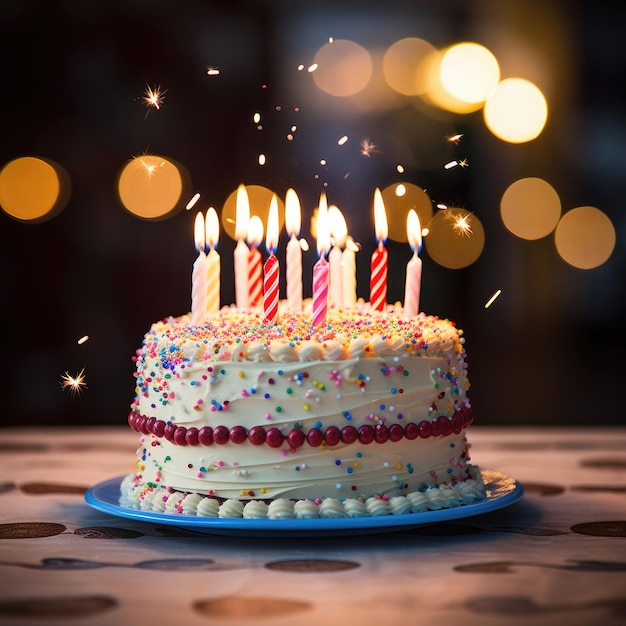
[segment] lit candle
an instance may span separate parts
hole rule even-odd
[[[312,326],[315,327],[325,323],[328,303],[328,285],[329,265],[325,258],[325,254],[327,253],[330,246],[330,239],[328,223],[328,211],[325,194],[321,194],[317,220],[317,246],[319,258],[313,269],[313,279],[312,290],[313,294],[312,315]]]
[[[342,255],[342,274],[343,296],[343,305],[344,309],[353,309],[357,300],[356,289],[357,285],[356,274],[356,253],[360,248],[351,237],[347,237],[346,246]]]
[[[410,209],[407,218],[407,235],[409,243],[414,254],[407,265],[406,274],[404,305],[404,317],[414,317],[419,311],[419,303],[421,286],[422,264],[419,254],[422,245],[421,226],[419,218],[414,209]]]
[[[263,223],[259,216],[251,216],[249,224],[247,240],[250,247],[248,268],[249,274],[248,284],[249,290],[249,307],[253,308],[261,305],[263,292],[262,258],[258,248],[263,238]]]
[[[276,195],[273,196],[269,207],[266,241],[266,245],[269,256],[264,265],[263,299],[264,321],[265,324],[275,324],[278,317],[279,291],[279,263],[277,258],[274,253],[277,249],[279,234],[278,205]]]
[[[328,257],[329,265],[329,285],[330,303],[331,307],[344,308],[343,295],[344,291],[343,284],[342,253],[341,248],[345,246],[347,235],[347,227],[345,219],[338,207],[331,205],[328,209],[328,221],[330,230],[330,234],[333,244]]]
[[[370,305],[374,310],[383,311],[386,304],[387,288],[388,254],[384,244],[388,235],[388,230],[386,214],[381,192],[377,187],[374,194],[374,213],[375,229],[378,245],[372,255],[371,260],[370,289]]]
[[[287,232],[290,237],[286,250],[287,296],[287,304],[290,311],[299,312],[302,310],[302,251],[298,237],[301,226],[301,209],[299,200],[295,190],[289,188],[286,193],[285,208],[285,223]]]
[[[250,208],[248,194],[243,184],[238,187],[236,199],[236,209],[235,238],[237,242],[234,253],[234,270],[235,286],[236,306],[239,311],[247,311],[249,308],[249,284],[248,286],[249,274],[248,266],[249,260],[249,250],[245,241],[249,227],[250,215]]]
[[[207,255],[207,276],[208,280],[207,291],[207,313],[218,313],[220,306],[220,282],[221,262],[220,257],[216,249],[219,239],[219,223],[216,210],[212,207],[207,210],[205,222],[205,235],[206,243],[209,247],[209,251]]]
[[[193,265],[192,276],[192,294],[191,317],[191,325],[199,325],[205,321],[207,314],[207,289],[208,285],[207,262],[205,251],[205,229],[203,216],[200,212],[196,215],[194,227],[194,237],[196,250],[198,251],[198,256]]]

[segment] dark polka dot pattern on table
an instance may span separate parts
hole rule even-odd
[[[354,569],[360,567],[359,563],[347,561],[324,560],[308,559],[302,559],[300,560],[287,560],[270,562],[264,565],[267,569],[298,573],[339,572]]]
[[[283,598],[249,596],[228,596],[214,599],[202,600],[195,602],[192,608],[199,614],[219,619],[244,620],[258,620],[266,623],[269,618],[283,618],[300,614],[311,610],[313,606],[312,602]]]
[[[0,539],[22,539],[46,537],[50,537],[62,533],[66,530],[66,526],[61,524],[44,522],[20,522],[12,523],[0,524]]]
[[[0,601],[0,618],[34,618],[47,620],[54,619],[60,620],[86,617],[108,611],[116,607],[118,603],[115,599],[107,596],[64,596],[55,598],[41,597],[35,597]]]

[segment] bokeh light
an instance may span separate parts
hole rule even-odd
[[[0,206],[10,216],[20,221],[35,223],[43,222],[55,216],[67,205],[71,192],[70,178],[64,168],[49,159],[28,156],[15,159],[6,164],[0,172]]]
[[[542,131],[546,123],[548,112],[547,102],[543,94],[536,85],[526,79],[518,78],[510,78],[500,82],[493,93],[487,100],[484,106],[484,121],[489,130],[497,137],[504,141],[512,143],[523,143],[535,139]]]
[[[428,80],[425,61],[436,49],[428,42],[419,38],[406,38],[396,42],[389,47],[383,57],[382,69],[385,80],[389,87],[401,94],[409,96],[415,96],[423,94],[428,88]]]
[[[530,177],[516,181],[507,188],[502,197],[500,207],[501,215],[504,225],[510,232],[523,239],[534,240],[547,236],[553,231],[557,224],[561,215],[561,202],[558,194],[550,184],[541,178]]]
[[[444,87],[452,96],[462,101],[470,103],[477,103],[484,102],[494,90],[500,78],[500,68],[494,55],[485,47],[475,43],[467,42],[453,45],[443,53],[440,66],[441,80]]]
[[[461,208],[450,208],[437,212],[431,221],[428,236],[423,239],[429,256],[437,263],[447,268],[454,269],[459,269],[469,266],[478,259],[484,247],[485,239],[484,229],[481,222],[473,213]]]
[[[117,189],[119,199],[123,207],[135,216],[148,220],[158,220],[167,218],[184,208],[182,198],[187,195],[187,189],[189,185],[189,177],[184,167],[163,156],[153,155],[142,155],[134,158],[123,167],[119,175]]]
[[[257,216],[261,219],[264,229],[267,225],[269,208],[274,192],[270,189],[266,187],[258,185],[244,185],[248,195],[250,207],[250,216]],[[235,189],[227,198],[223,206],[221,216],[221,223],[227,235],[235,241],[236,209],[236,204],[237,190]],[[279,233],[282,229],[284,224],[285,214],[285,209],[284,200],[278,197]]]
[[[320,90],[337,97],[345,97],[353,95],[364,89],[371,79],[373,66],[370,54],[365,48],[350,40],[336,40],[321,47],[315,56],[314,63],[317,67],[312,74],[315,83]]]
[[[555,233],[555,244],[560,257],[569,264],[580,269],[592,269],[601,265],[608,260],[614,249],[616,241],[616,232],[610,219],[603,211],[591,206],[582,206],[572,209],[564,214],[557,226]]]
[[[408,242],[406,227],[407,217],[410,210],[414,209],[418,215],[421,225],[425,226],[430,223],[433,212],[432,201],[426,192],[420,187],[411,183],[391,184],[381,191],[388,222],[388,239],[399,242]]]

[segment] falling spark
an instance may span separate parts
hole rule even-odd
[[[453,160],[444,165],[444,169],[448,170],[453,168],[459,165],[459,163],[457,160]]]
[[[66,371],[62,377],[61,384],[64,391],[66,387],[69,388],[71,394],[74,395],[80,394],[83,388],[86,388],[84,371],[84,367],[76,376],[72,376]]]
[[[343,135],[337,142],[339,146],[341,146],[345,145],[348,140],[348,136],[347,135]]]
[[[186,210],[189,210],[193,208],[196,204],[200,198],[200,193],[195,193],[194,195],[189,201],[186,206]]]
[[[220,70],[217,68],[216,68],[209,66],[207,69],[207,75],[212,76],[216,76],[220,74]]]
[[[379,151],[375,150],[376,146],[374,143],[370,142],[369,138],[365,138],[360,142],[361,149],[360,153],[364,156],[370,158],[371,154]]]
[[[401,174],[405,172],[405,171],[404,167],[400,164],[399,163],[396,167],[397,172]]]
[[[455,233],[461,236],[470,236],[473,232],[470,225],[469,220],[469,215],[463,215],[459,214],[453,217],[454,222],[453,229]]]
[[[396,186],[395,190],[395,194],[397,197],[401,197],[405,195],[406,193],[406,189],[405,185],[400,183]]]
[[[485,304],[484,307],[485,309],[489,308],[494,301],[499,297],[503,290],[499,289],[498,289]]]
[[[160,85],[153,88],[147,85],[145,92],[143,100],[146,105],[153,107],[159,110],[162,103],[164,99],[165,91],[162,90]]]
[[[299,66],[298,64],[297,70],[299,71],[303,71],[305,67],[304,64],[300,64]]]
[[[302,237],[299,241],[300,248],[305,252],[308,252],[310,248],[309,249],[309,244],[307,240],[303,238]]]
[[[456,134],[446,138],[446,141],[450,143],[454,143],[454,144],[458,145],[461,139],[464,135],[462,134]]]
[[[327,164],[327,163],[326,159],[321,159],[320,161],[320,165],[322,166],[326,166]]]
[[[85,342],[89,340],[89,336],[88,335],[84,335],[84,336],[79,339],[78,338],[77,344],[80,345],[84,344]]]
[[[253,116],[253,121],[255,124],[259,124],[261,120],[261,115],[259,112],[255,112]]]
[[[264,154],[259,154],[258,159],[258,163],[260,166],[264,166],[266,163],[266,155]]]
[[[436,208],[440,210],[446,210],[449,208],[448,205],[445,204],[440,202],[436,204]]]
[[[469,166],[468,159],[466,158],[458,162],[459,166],[463,168],[465,168]]]
[[[315,63],[308,67],[308,72],[311,73],[317,70],[318,69],[318,65],[319,64]]]
[[[330,36],[328,39],[328,42],[332,44],[334,41],[334,37]]]

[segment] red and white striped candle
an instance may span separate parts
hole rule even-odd
[[[263,290],[263,282],[262,259],[261,254],[257,247],[262,243],[263,235],[263,223],[259,216],[251,216],[249,224],[247,240],[250,249],[248,266],[249,276],[248,284],[249,288],[249,305],[251,309],[260,306],[262,302]]]
[[[264,265],[263,304],[265,324],[276,324],[278,317],[279,291],[279,276],[280,272],[278,259],[275,255],[278,243],[279,234],[278,205],[276,195],[273,196],[269,207],[266,241],[266,245],[269,255]]]
[[[422,245],[421,226],[419,218],[415,210],[411,209],[407,216],[407,235],[410,246],[413,251],[413,255],[407,265],[406,271],[404,304],[403,309],[403,313],[404,317],[414,317],[419,311],[419,304],[421,287],[422,263],[419,254]]]
[[[328,303],[329,271],[329,265],[325,257],[330,246],[330,239],[328,219],[328,210],[325,193],[322,193],[318,210],[317,223],[317,246],[319,258],[313,269],[313,273],[312,290],[313,294],[312,313],[312,326],[316,327],[325,323],[326,319]]]
[[[388,228],[386,214],[384,204],[380,190],[377,188],[374,194],[374,211],[375,231],[378,244],[371,257],[370,290],[370,304],[373,310],[383,311],[386,305],[387,291],[388,261],[388,252],[384,245],[388,235]]]

